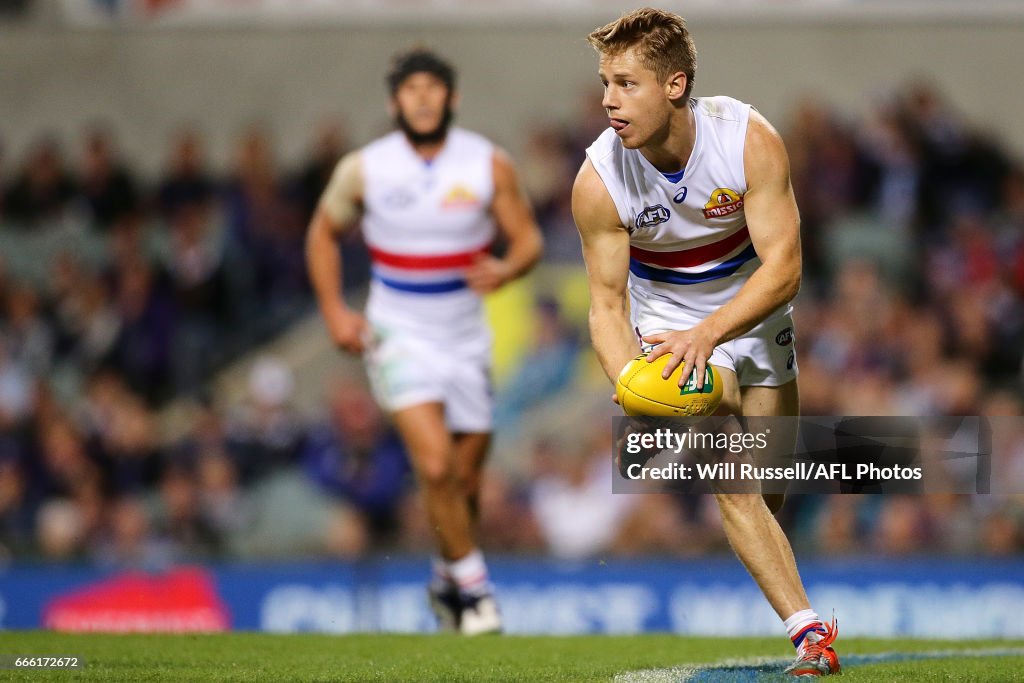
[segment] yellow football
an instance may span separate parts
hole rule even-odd
[[[667,380],[662,378],[662,374],[671,354],[666,354],[648,363],[645,353],[631,360],[619,374],[616,384],[616,391],[619,403],[627,416],[705,416],[713,414],[717,409],[723,397],[722,377],[715,367],[708,363],[702,391],[697,389],[694,372],[690,371],[690,376],[682,387],[678,386],[683,372],[683,364],[676,368]]]

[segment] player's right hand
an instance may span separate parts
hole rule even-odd
[[[347,308],[341,308],[327,319],[328,331],[334,344],[344,351],[355,354],[361,353],[365,350],[368,326],[364,316],[357,312]]]

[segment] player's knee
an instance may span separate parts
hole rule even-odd
[[[474,473],[458,472],[454,474],[455,486],[461,491],[468,495],[475,493],[479,485],[479,477]]]
[[[417,476],[422,486],[431,489],[449,489],[459,486],[455,472],[449,458],[439,453],[436,457],[421,458],[417,467]]]

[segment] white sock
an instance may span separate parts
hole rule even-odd
[[[464,557],[456,561],[447,563],[448,574],[461,591],[473,595],[481,595],[492,591],[487,569],[482,552],[478,549],[475,549]]]
[[[784,621],[784,625],[788,635],[795,647],[799,650],[805,638],[807,632],[815,629],[813,628],[822,626],[821,620],[817,613],[811,609],[807,609],[796,612]]]
[[[448,564],[441,556],[434,556],[431,561],[432,571],[431,584],[431,588],[439,592],[443,591],[451,586],[456,585],[448,570]]]

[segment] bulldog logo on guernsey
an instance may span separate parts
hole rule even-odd
[[[704,216],[708,219],[725,217],[734,213],[743,207],[743,197],[733,190],[726,188],[716,188],[713,192],[703,211]]]
[[[451,188],[444,196],[442,202],[442,208],[449,209],[475,207],[480,204],[480,199],[471,189],[465,185],[459,184]]]

